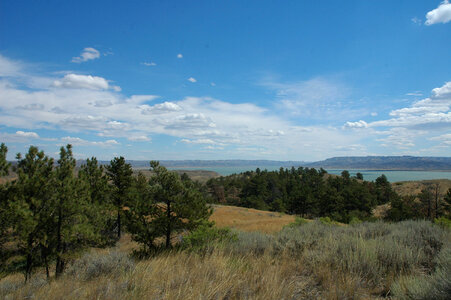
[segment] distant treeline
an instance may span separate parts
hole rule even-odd
[[[385,175],[381,175],[373,182],[364,181],[362,174],[357,173],[355,177],[351,177],[348,171],[343,171],[341,176],[330,175],[324,169],[306,168],[301,167],[288,169],[281,168],[277,171],[258,170],[211,179],[206,184],[214,202],[245,207],[283,212],[294,214],[309,218],[322,217],[329,217],[337,221],[348,223],[354,219],[363,220],[370,220],[374,219],[372,212],[377,205],[388,204],[385,219],[396,221],[407,219],[430,219],[450,214],[451,188],[446,195],[440,195],[437,185],[422,191],[420,195],[410,196],[400,196],[392,188]]]

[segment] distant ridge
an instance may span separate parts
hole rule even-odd
[[[375,170],[409,170],[426,171],[430,170],[451,171],[451,157],[426,157],[404,156],[350,156],[348,157],[335,157],[320,161],[315,162],[295,161],[257,160],[160,160],[160,164],[169,168],[191,168],[214,167],[249,167],[254,170],[257,167],[282,167],[287,168],[303,166],[304,167],[311,167],[329,169],[352,169]],[[149,160],[128,160],[127,162],[131,164],[133,168],[149,168]],[[77,165],[85,164],[85,160],[78,160]],[[101,164],[109,164],[109,161],[100,161]]]
[[[416,170],[420,171],[427,170],[437,170],[446,171],[451,170],[451,157],[426,157],[404,156],[366,156],[364,157],[356,156],[350,157],[335,157],[316,162],[304,164],[303,166],[310,167],[321,167],[325,169],[356,169],[379,170]]]

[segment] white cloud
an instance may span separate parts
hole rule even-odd
[[[361,120],[359,121],[353,122],[349,122],[349,121],[345,123],[344,127],[347,128],[367,128],[368,126],[368,125],[365,121]]]
[[[411,96],[422,96],[423,94],[419,91],[414,91],[416,92],[411,92],[406,94],[406,95]]]
[[[189,81],[193,83],[197,82],[197,80],[195,78],[191,77],[187,79]]]
[[[8,77],[0,77],[0,125],[6,126],[28,131],[43,129],[60,130],[67,135],[64,141],[91,146],[114,146],[119,138],[145,141],[153,135],[168,135],[180,140],[184,139],[196,142],[206,146],[224,147],[224,155],[228,157],[241,157],[264,158],[285,157],[289,159],[320,159],[338,152],[335,147],[358,144],[360,136],[365,133],[341,131],[341,129],[324,126],[298,126],[285,115],[252,103],[232,103],[208,97],[187,97],[150,105],[146,102],[158,100],[158,95],[142,95],[128,96],[113,92],[107,80],[100,80],[101,84],[92,84],[93,80],[83,81],[58,79],[60,87],[84,87],[82,88],[50,88],[48,82],[55,82],[54,78],[34,76],[34,82],[41,82],[37,89],[30,88],[24,79],[24,87],[11,84]],[[85,140],[73,137],[75,132],[94,137],[112,137],[105,141]]]
[[[155,66],[158,65],[154,62],[142,62],[141,64],[145,66]]]
[[[85,47],[80,55],[80,56],[72,58],[72,62],[77,63],[85,62],[91,60],[98,59],[100,56],[100,52],[97,50],[93,48],[89,47],[86,48]]]
[[[369,114],[373,117],[377,116],[379,114],[376,112],[372,112]]]
[[[22,64],[16,61],[14,61],[5,57],[0,54],[0,76],[17,76],[21,74]]]
[[[141,135],[139,136],[133,136],[127,137],[128,140],[133,141],[151,141],[151,138],[150,138],[145,135]]]
[[[215,82],[211,82],[210,84],[213,88],[214,86],[215,88],[216,84]]]
[[[431,25],[439,23],[446,23],[451,21],[451,5],[448,0],[444,0],[437,8],[430,11],[426,14],[426,19],[425,24],[427,25]]]
[[[205,139],[192,139],[194,140],[186,139],[182,139],[181,142],[189,144],[204,144],[219,145],[223,145],[225,144],[221,143],[215,141],[211,139],[207,139],[203,138]]]
[[[107,80],[101,77],[88,75],[68,74],[63,77],[63,78],[59,80],[55,80],[51,86],[59,88],[82,89],[102,90],[106,90],[110,88],[116,91],[121,91],[120,87],[114,86],[110,86]]]
[[[177,53],[177,58],[181,59],[182,57],[183,59],[183,55],[179,53],[178,55]]]
[[[396,127],[417,127],[419,126],[423,128],[427,127],[430,129],[436,128],[437,129],[443,128],[451,126],[451,82],[447,82],[441,87],[435,88],[432,90],[431,97],[414,102],[410,107],[401,108],[390,112],[391,119],[378,121],[368,124],[373,127],[383,126]]]
[[[442,144],[447,146],[451,146],[451,133],[447,133],[449,134],[445,134],[438,136],[433,137],[428,140],[437,141],[443,142],[442,143]]]
[[[142,114],[162,114],[166,113],[175,112],[182,110],[182,109],[178,104],[171,102],[162,102],[164,103],[157,104],[153,106],[149,106],[145,105],[141,106],[142,110]]]
[[[14,134],[18,137],[33,138],[37,139],[38,137],[39,139],[39,135],[37,133],[33,132],[26,132],[22,131],[18,131]]]
[[[126,98],[126,102],[132,104],[141,104],[146,102],[155,100],[156,99],[160,97],[156,95],[134,95],[127,99]]]
[[[423,24],[422,23],[422,20],[416,17],[412,17],[414,18],[411,18],[411,21],[416,24],[419,25]]]
[[[451,81],[446,83],[441,87],[432,89],[432,93],[434,98],[443,98],[447,97],[451,98]]]
[[[71,144],[74,146],[95,146],[108,147],[118,145],[120,144],[117,141],[113,139],[104,141],[90,141],[82,139],[78,137],[75,137],[67,136],[62,138],[61,137],[61,142],[65,144]]]

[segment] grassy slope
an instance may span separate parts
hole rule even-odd
[[[214,212],[210,219],[219,227],[229,227],[244,231],[258,231],[266,233],[272,233],[280,231],[287,224],[294,222],[295,217],[291,215],[287,215],[275,212],[264,211],[253,209],[240,207],[230,206],[214,205]]]
[[[153,258],[134,262],[127,255],[138,246],[126,235],[119,242],[116,247],[108,249],[94,249],[70,266],[63,277],[57,280],[46,281],[42,270],[38,271],[29,283],[24,286],[22,274],[14,274],[0,280],[0,298],[9,299],[239,299],[381,299],[388,293],[394,282],[399,281],[398,293],[404,289],[401,274],[416,276],[414,286],[423,289],[425,265],[429,260],[427,252],[422,251],[423,243],[443,240],[450,254],[450,235],[426,222],[412,222],[405,224],[393,225],[381,223],[353,226],[329,226],[314,222],[295,228],[289,228],[278,234],[263,234],[257,232],[275,232],[294,219],[290,216],[251,209],[226,206],[216,206],[212,219],[220,226],[231,226],[243,231],[239,235],[239,243],[229,248],[216,247],[209,255],[175,251],[161,254]],[[424,241],[420,238],[424,233],[428,236]]]

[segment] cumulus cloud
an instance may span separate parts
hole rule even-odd
[[[345,123],[344,127],[347,128],[367,128],[368,126],[367,122],[366,122],[362,120],[354,122],[349,122],[349,121]]]
[[[447,23],[451,21],[451,5],[448,0],[444,0],[438,7],[430,11],[426,14],[426,19],[425,24],[427,25],[431,25],[439,23]]]
[[[63,78],[59,80],[55,80],[51,86],[59,88],[82,89],[102,90],[106,90],[110,88],[116,91],[121,91],[120,87],[116,86],[110,86],[107,80],[101,77],[88,75],[68,74],[63,77]]]
[[[381,126],[400,127],[419,127],[432,129],[435,128],[439,129],[451,126],[451,82],[446,82],[443,86],[433,89],[430,97],[415,102],[409,107],[401,108],[390,112],[391,119],[377,121],[370,124],[373,127]]]
[[[197,80],[195,78],[191,77],[187,79],[189,81],[193,83],[197,82]]]
[[[33,138],[37,139],[38,137],[39,139],[39,135],[37,133],[33,132],[26,132],[22,131],[18,131],[14,134],[18,137]]]
[[[178,55],[177,53],[177,58],[181,59],[182,57],[183,59],[183,55],[179,53]]]
[[[41,84],[37,90],[25,85],[28,81],[23,80],[25,86],[18,86],[11,84],[8,77],[0,77],[0,125],[17,128],[26,131],[43,129],[60,130],[68,136],[59,142],[79,144],[89,146],[114,146],[119,138],[135,141],[150,141],[153,135],[168,135],[180,140],[185,139],[201,145],[226,148],[228,157],[239,155],[256,158],[267,158],[279,156],[302,159],[318,159],[334,155],[335,147],[358,144],[359,132],[348,133],[338,128],[315,126],[298,126],[284,115],[256,104],[243,102],[233,103],[208,97],[188,97],[161,102],[150,105],[149,101],[157,101],[160,97],[153,95],[144,95],[126,96],[120,93],[113,92],[107,80],[88,80],[65,76],[57,80],[43,76],[36,78],[36,82],[57,82],[56,87],[49,84]],[[75,138],[73,133],[81,133],[92,138],[87,139]],[[109,137],[105,140],[97,141],[96,137]]]
[[[79,57],[73,57],[71,61],[75,63],[79,63],[84,62],[91,60],[98,59],[100,56],[100,52],[97,50],[91,47],[86,47],[88,48],[84,48]]]

